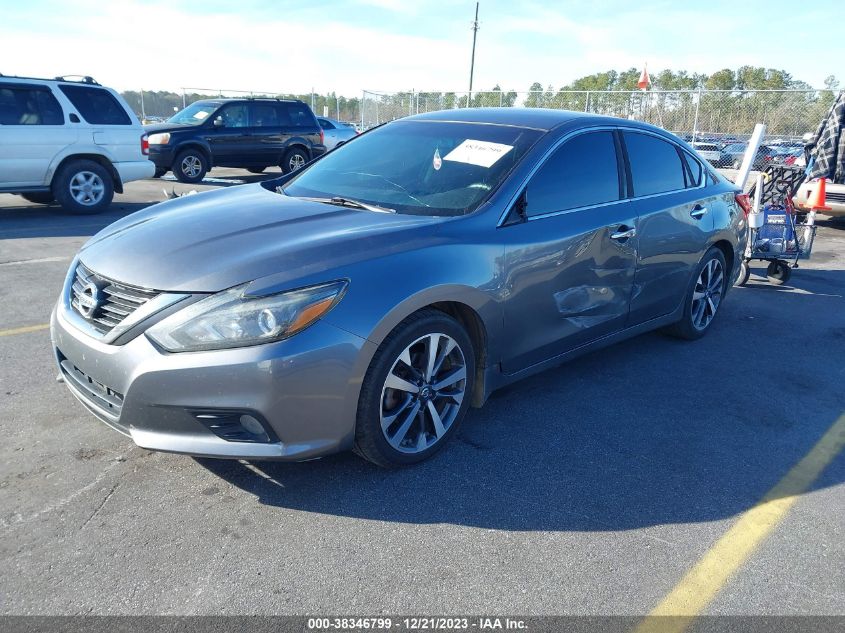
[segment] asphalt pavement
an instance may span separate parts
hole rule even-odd
[[[262,177],[235,170],[214,170],[212,180],[196,187],[158,179],[130,184],[103,216],[76,217],[0,194],[0,568],[0,614],[609,614],[640,615],[653,610],[699,560],[804,457],[845,412],[845,224],[821,219],[813,258],[794,271],[788,286],[771,286],[756,261],[751,283],[730,292],[710,333],[693,344],[650,333],[523,381],[495,394],[482,410],[471,410],[455,441],[432,460],[411,468],[387,472],[348,454],[297,464],[218,461],[144,451],[93,418],[56,379],[46,324],[72,256],[90,235],[120,217],[177,193],[256,181]],[[845,454],[828,450],[829,459],[769,532],[719,587],[705,614],[804,614],[845,615]]]

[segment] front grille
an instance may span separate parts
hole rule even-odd
[[[141,306],[160,294],[156,291],[123,284],[98,275],[80,263],[77,267],[71,290],[71,304],[74,310],[102,334],[108,333]]]
[[[79,393],[89,404],[108,417],[115,419],[119,418],[124,398],[122,394],[90,377],[77,367],[70,361],[59,354],[59,361],[63,376],[66,382]]]

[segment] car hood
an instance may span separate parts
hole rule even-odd
[[[280,281],[301,279],[354,262],[421,246],[433,238],[436,226],[444,218],[373,212],[301,200],[267,190],[259,183],[185,196],[152,206],[108,226],[89,240],[80,252],[80,259],[85,266],[103,276],[119,282],[163,291],[186,292],[214,292],[270,275],[280,276]]]
[[[146,133],[149,134],[181,131],[189,129],[195,129],[200,127],[199,125],[181,124],[165,122],[164,123],[148,124],[143,126]]]

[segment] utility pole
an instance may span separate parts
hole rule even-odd
[[[479,6],[479,2],[476,3],[475,18],[472,26],[473,34],[473,38],[471,62],[469,87],[467,103],[467,107],[470,107],[472,90],[473,84],[474,62],[476,44],[477,32],[479,29],[478,16]]]

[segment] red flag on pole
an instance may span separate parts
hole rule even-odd
[[[644,67],[637,84],[637,87],[642,90],[646,90],[650,82],[649,76],[647,70],[647,68],[644,64]]]

